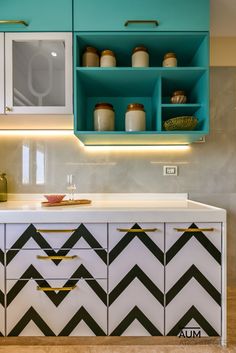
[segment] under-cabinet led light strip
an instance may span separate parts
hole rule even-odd
[[[72,136],[74,135],[73,130],[0,130],[0,136]]]

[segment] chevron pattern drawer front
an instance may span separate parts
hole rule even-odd
[[[166,224],[166,285],[166,321],[165,334],[171,336],[190,337],[213,336],[221,336],[221,244],[222,238],[221,223],[188,223],[174,224]]]
[[[109,325],[109,335],[114,336],[158,336],[164,334],[164,225],[155,223],[142,224],[142,223],[130,224],[110,224],[109,227]]]
[[[51,224],[10,224],[6,225],[6,249],[20,249],[24,248],[37,249],[39,248],[44,249],[52,249],[93,248],[99,249],[100,248],[107,248],[107,224]]]
[[[31,280],[20,280],[7,280],[7,336],[93,336],[95,335],[102,336],[106,335],[107,329],[107,280]],[[56,288],[58,290],[46,291],[43,290]],[[59,291],[58,288],[64,288],[68,290]]]
[[[78,336],[107,335],[107,224],[101,224],[19,224],[7,225],[6,231],[7,245],[6,255],[7,297],[7,309],[6,313],[7,321],[7,336],[38,336],[42,335],[51,336],[66,336],[73,335]]]
[[[59,253],[66,252],[66,256],[58,257],[52,254],[51,258],[44,250],[31,250],[27,249],[18,251],[14,258],[15,250],[8,250],[7,255],[7,279],[30,278],[52,278],[56,279],[65,278],[107,278],[107,254],[105,249],[76,249],[65,251],[62,249]]]
[[[5,332],[5,322],[4,303],[4,225],[0,225],[0,336],[3,336]]]

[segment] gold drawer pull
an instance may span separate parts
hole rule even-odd
[[[39,233],[70,233],[75,231],[78,229],[37,229],[35,230]]]
[[[149,228],[141,229],[130,229],[122,228],[118,228],[116,229],[120,232],[134,233],[149,232],[155,232],[159,229],[155,228],[151,228],[147,229]]]
[[[197,229],[193,228],[174,228],[174,230],[176,230],[178,232],[213,232],[214,230],[214,228],[195,228]]]
[[[124,27],[125,25],[126,27],[130,24],[154,24],[156,26],[160,25],[158,24],[160,23],[156,20],[128,20],[124,23]]]
[[[28,26],[28,23],[23,20],[0,20],[0,24],[21,24],[25,26]]]
[[[68,287],[61,287],[57,288],[47,287],[43,287],[37,286],[37,290],[40,291],[46,292],[49,291],[70,291],[74,290],[77,286],[75,284],[74,286]]]
[[[69,256],[45,256],[37,255],[37,259],[42,260],[72,260],[76,258],[78,258],[78,256],[77,255]]]

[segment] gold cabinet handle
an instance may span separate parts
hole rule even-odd
[[[74,290],[77,286],[75,284],[74,286],[68,287],[61,287],[57,288],[49,287],[43,287],[37,286],[37,290],[40,291],[46,292],[49,291],[70,291]]]
[[[125,25],[126,27],[130,24],[154,24],[156,26],[160,25],[158,24],[160,23],[156,20],[128,20],[124,23],[124,27]]]
[[[70,233],[75,231],[78,229],[37,229],[35,230],[39,233]]]
[[[198,228],[196,229],[194,228],[174,228],[174,230],[176,230],[178,232],[197,232],[195,233],[199,232],[197,233],[202,232],[213,232],[214,230],[214,228],[200,228],[202,229]]]
[[[45,256],[37,255],[37,259],[42,260],[72,260],[76,258],[78,258],[78,256],[77,255],[69,256]]]
[[[5,112],[12,112],[13,110],[13,109],[7,106],[5,108]]]
[[[130,229],[122,228],[118,228],[116,229],[120,232],[134,233],[149,232],[155,232],[159,229],[156,228],[152,228],[138,229]]]
[[[26,21],[22,20],[0,20],[0,24],[21,24],[27,27],[28,25],[28,23]]]

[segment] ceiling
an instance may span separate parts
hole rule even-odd
[[[211,36],[236,36],[236,0],[211,0]]]

